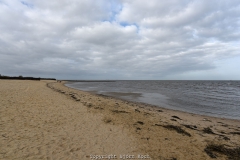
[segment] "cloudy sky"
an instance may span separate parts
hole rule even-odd
[[[240,0],[169,0],[165,1],[155,0],[54,0],[47,1],[37,0],[0,0],[0,74],[13,76],[17,75],[43,77],[54,77],[60,79],[139,79],[169,79],[212,80],[216,79],[223,80],[240,80]]]

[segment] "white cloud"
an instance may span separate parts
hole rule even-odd
[[[139,0],[130,1],[122,0],[113,0],[109,1],[103,0],[69,0],[55,0],[49,1],[31,0],[20,1],[16,0],[8,1],[0,1],[0,73],[8,75],[20,75],[47,76],[59,78],[92,79],[162,79],[170,78],[175,79],[181,78],[192,79],[199,77],[195,73],[202,75],[206,75],[206,79],[220,78],[214,74],[208,74],[214,72],[218,72],[220,68],[215,62],[229,58],[239,57],[240,18],[240,3],[236,0],[229,1],[225,0],[221,1],[215,1],[186,0],[180,1],[176,0],[172,0],[161,2],[157,0],[151,0],[146,3]],[[232,79],[239,79],[238,74],[232,74]]]

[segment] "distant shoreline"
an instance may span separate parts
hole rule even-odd
[[[115,82],[117,81],[109,80],[63,80],[61,81],[72,82]]]

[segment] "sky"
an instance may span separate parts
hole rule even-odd
[[[146,1],[142,0],[53,0],[49,1],[35,0],[0,0],[0,74],[11,76],[24,76],[45,77],[61,79],[122,80],[240,80],[240,0],[235,0],[150,0]]]

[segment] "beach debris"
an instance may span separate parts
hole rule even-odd
[[[213,153],[212,152],[210,149],[206,148],[203,150],[208,154],[206,155],[210,155],[208,156],[212,158],[217,158],[217,156]]]
[[[203,131],[204,133],[211,134],[215,134],[212,130],[211,128],[207,127],[208,128],[204,128]]]
[[[135,112],[139,112],[140,114],[140,110],[136,109],[135,108]]]
[[[112,112],[117,113],[128,113],[130,112],[119,110],[112,110]]]
[[[203,121],[205,121],[212,122],[212,121],[206,118],[204,118]]]
[[[144,122],[140,121],[135,122],[142,125],[144,124]]]
[[[152,115],[150,113],[144,112],[144,115]]]
[[[161,110],[157,110],[157,112],[164,112]]]
[[[96,107],[94,107],[94,109],[98,109],[103,110],[103,108],[98,106]]]
[[[143,139],[149,140],[151,138],[147,137],[145,139],[145,137],[140,138]]]
[[[226,136],[222,136],[224,140],[229,140],[231,139]]]
[[[240,132],[230,132],[230,134],[235,134],[240,135]]]
[[[195,125],[182,125],[185,126],[187,128],[195,130],[197,129],[197,126]]]
[[[69,94],[73,99],[77,100],[78,99],[75,94]]]
[[[179,117],[174,115],[174,116],[171,117],[181,120],[181,118],[179,118]]]
[[[178,121],[175,119],[169,119],[172,121]]]
[[[191,134],[182,129],[181,127],[172,125],[163,125],[163,127],[169,129],[170,130],[174,130],[178,133],[191,137]]]
[[[224,127],[229,127],[229,125],[225,124],[221,125]]]
[[[102,120],[106,123],[109,123],[113,121],[109,118],[105,118]]]
[[[232,148],[228,148],[223,145],[209,144],[208,144],[204,150],[211,158],[217,158],[217,155],[213,152],[225,155],[229,158],[227,159],[235,160],[239,160],[240,158],[240,147]]]
[[[3,134],[1,135],[5,138],[9,138],[5,135],[7,134]]]
[[[87,103],[87,107],[90,107],[88,108],[92,107],[92,105],[90,102],[88,105]]]

